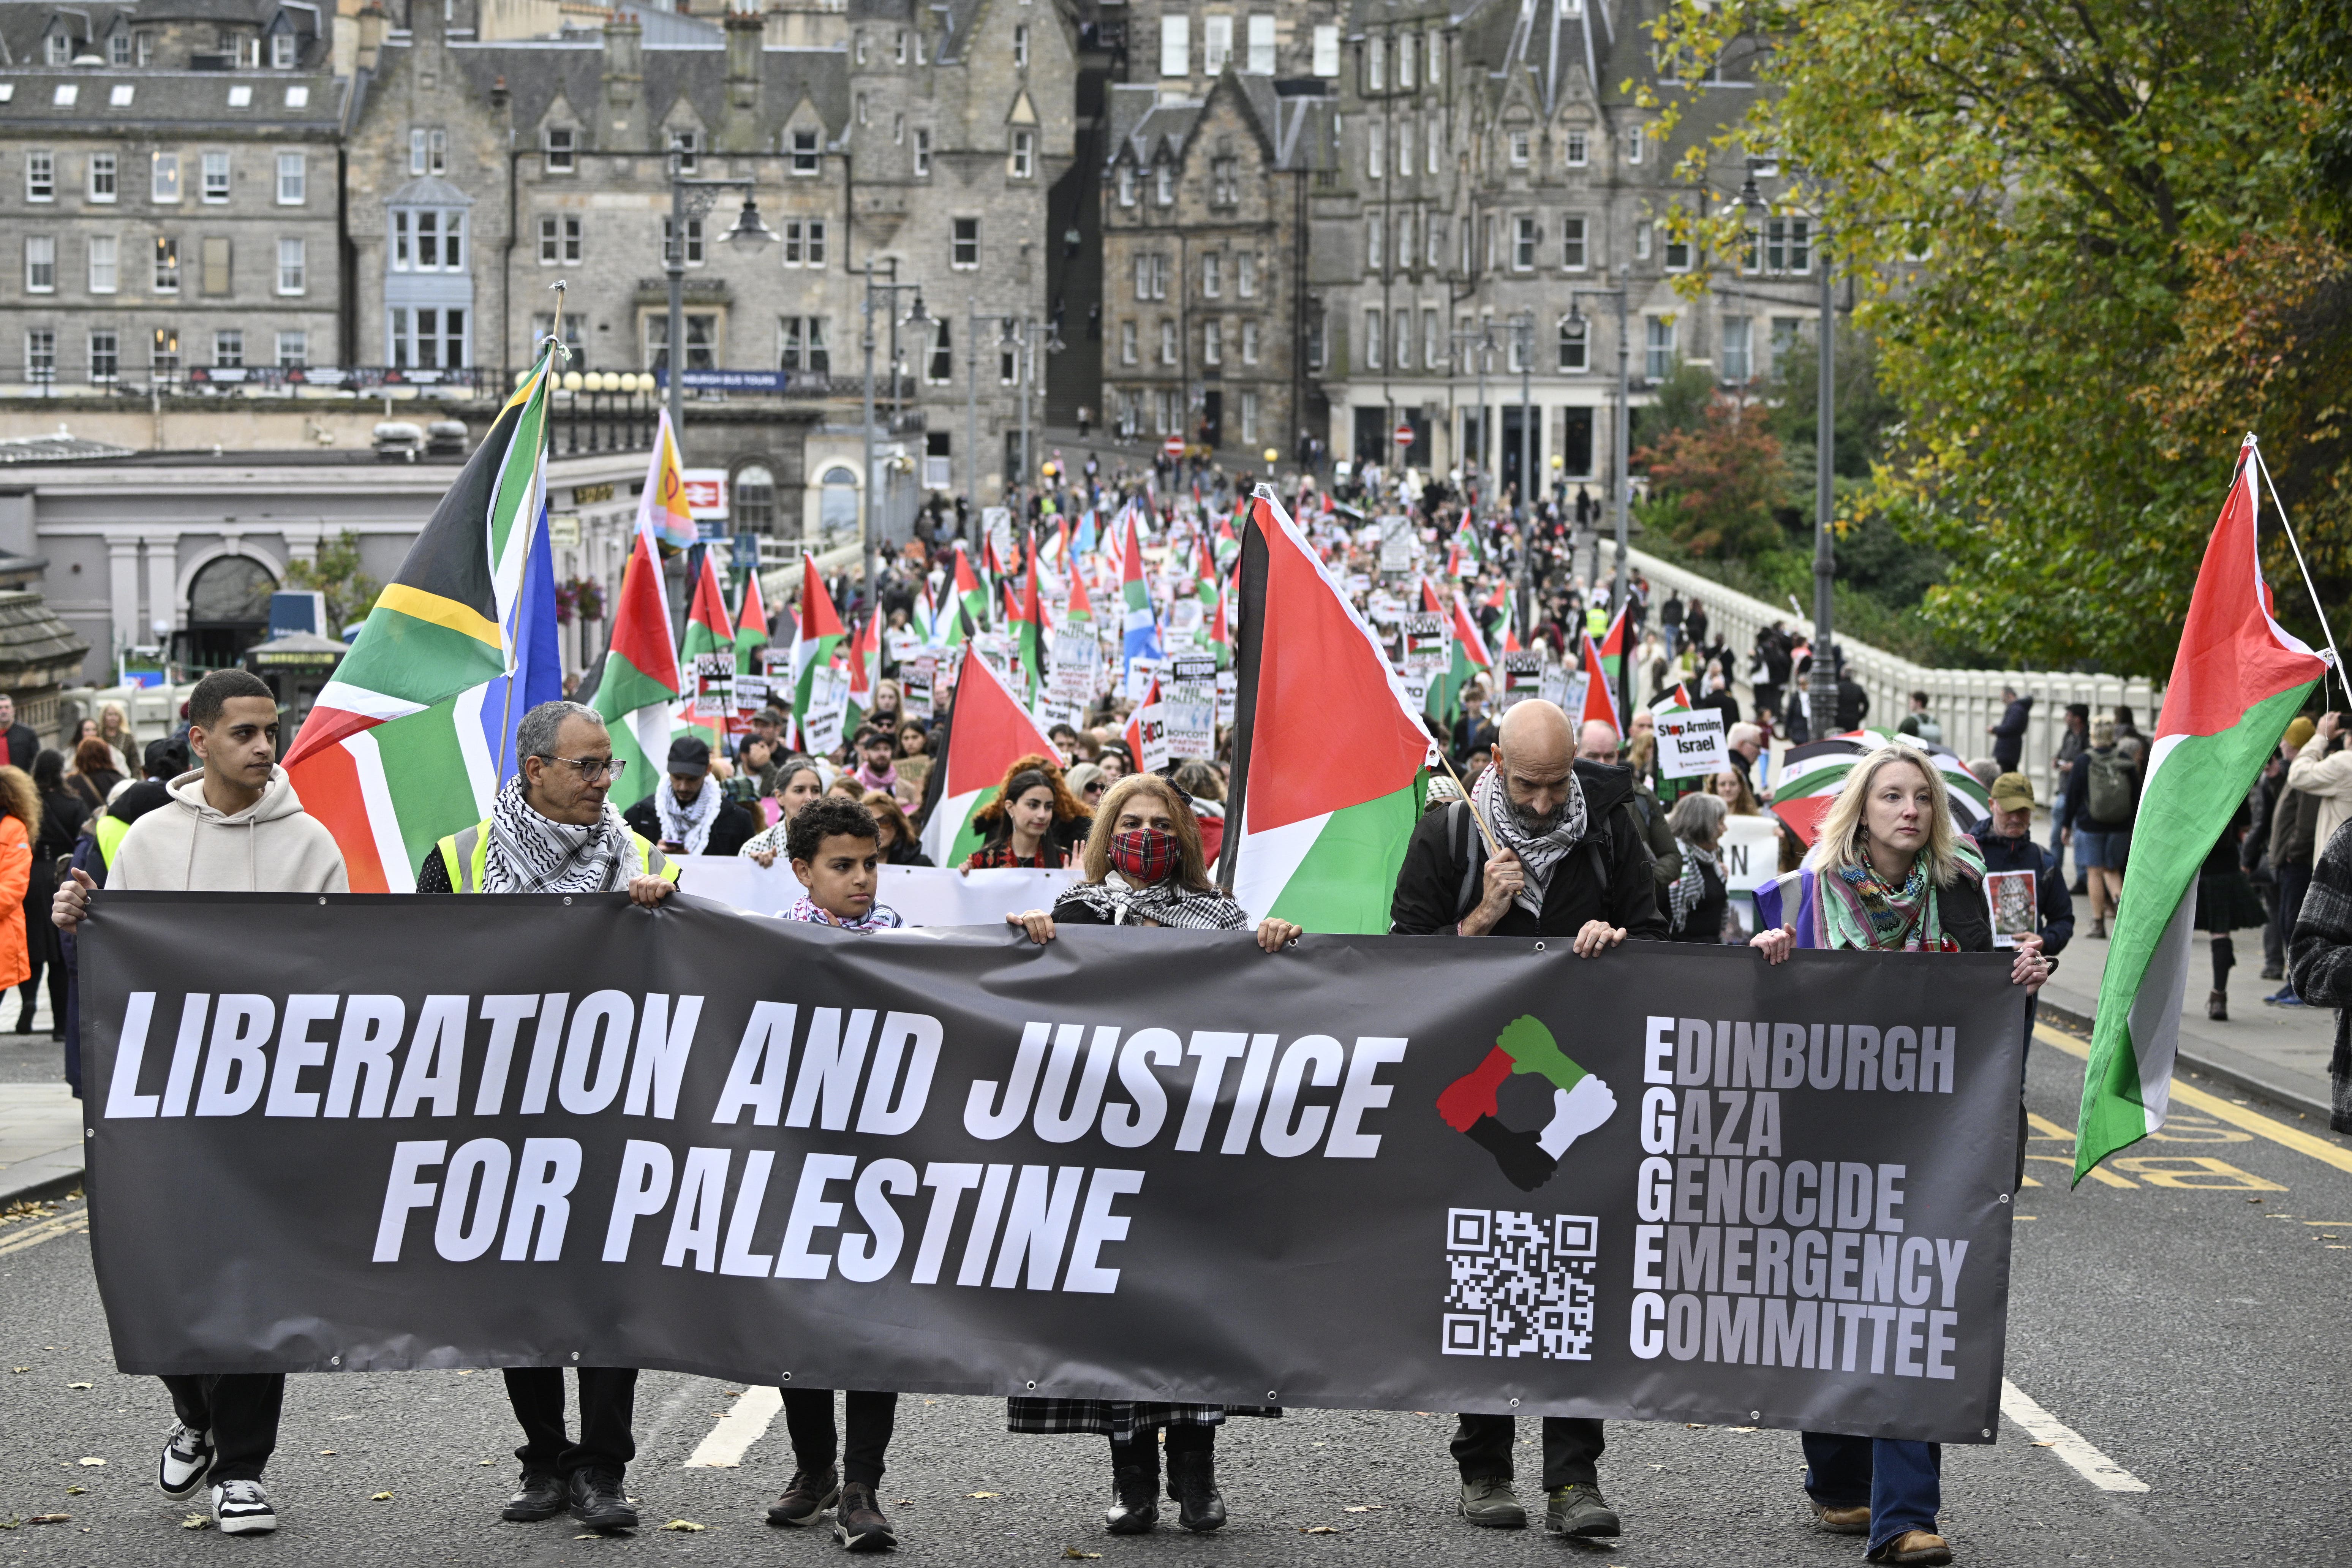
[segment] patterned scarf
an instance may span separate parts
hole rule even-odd
[[[1525,881],[1516,904],[1539,917],[1553,868],[1583,837],[1588,816],[1580,783],[1570,773],[1566,807],[1558,824],[1544,834],[1531,834],[1522,824],[1504,785],[1499,766],[1486,768],[1472,789],[1480,813],[1500,846],[1512,851],[1525,868]]]
[[[1813,880],[1818,931],[1826,947],[1888,951],[1947,951],[1936,886],[1927,880],[1923,856],[1900,886],[1890,886],[1878,878],[1867,861],[1823,869]],[[1964,878],[1981,886],[1987,868],[1973,838],[1959,837],[1954,858]]]
[[[1683,868],[1679,879],[1668,888],[1670,932],[1678,933],[1684,930],[1691,913],[1706,896],[1706,883],[1703,868],[1720,869],[1714,851],[1702,848],[1686,840],[1676,840],[1683,860]]]
[[[804,895],[782,914],[785,920],[829,926],[858,934],[903,927],[903,919],[894,910],[877,903],[870,906],[866,916],[853,920],[840,918],[816,905]]]
[[[607,800],[598,821],[583,826],[554,822],[530,806],[523,797],[523,779],[518,773],[500,789],[493,807],[482,881],[485,892],[593,892],[623,889],[643,869],[635,844],[617,810]]]
[[[1200,890],[1186,888],[1172,875],[1158,882],[1138,887],[1117,871],[1110,871],[1102,883],[1078,883],[1062,893],[1061,900],[1084,904],[1112,925],[1150,924],[1171,928],[1198,930],[1239,930],[1249,924],[1245,912],[1229,897],[1218,889]]]
[[[681,805],[675,797],[673,783],[666,778],[655,790],[653,798],[664,841],[681,843],[687,855],[703,854],[721,803],[721,790],[707,779],[689,805]]]

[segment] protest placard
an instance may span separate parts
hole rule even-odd
[[[1206,758],[1214,755],[1217,670],[1213,656],[1184,655],[1171,659],[1162,679],[1160,706],[1169,759]]]
[[[810,703],[803,721],[811,752],[820,755],[830,753],[842,744],[849,686],[848,672],[831,667],[821,667],[810,672]]]
[[[1711,774],[1729,766],[1722,714],[1718,710],[1709,708],[1673,711],[1655,715],[1659,767],[1664,777],[1677,778]]]
[[[1551,664],[1545,667],[1539,679],[1537,695],[1540,700],[1551,702],[1568,711],[1577,710],[1569,707],[1570,684],[1573,674],[1571,668],[1564,664]]]
[[[2029,870],[1989,871],[1985,880],[1986,891],[1991,911],[1995,946],[2014,947],[2020,937],[2033,935],[2039,926],[2034,872]]]
[[[1501,657],[1503,680],[1496,703],[1496,712],[1506,710],[1521,700],[1540,696],[1546,668],[1541,654],[1534,651],[1506,652]]]
[[[1404,668],[1409,671],[1433,675],[1444,671],[1450,665],[1450,628],[1444,617],[1430,613],[1414,613],[1402,617],[1404,633]]]
[[[692,689],[683,716],[688,723],[711,726],[724,731],[733,726],[738,719],[734,689],[735,660],[731,650],[694,655],[688,675]]]

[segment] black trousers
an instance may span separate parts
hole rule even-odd
[[[845,1397],[846,1449],[835,1422],[834,1389],[795,1388],[782,1390],[782,1400],[789,1435],[800,1469],[822,1472],[840,1458],[844,1481],[877,1487],[884,1474],[886,1449],[893,1435],[898,1393],[849,1390]]]
[[[1138,1430],[1132,1441],[1123,1444],[1114,1439],[1109,1443],[1113,1472],[1134,1468],[1157,1475],[1160,1444],[1152,1430]],[[1165,1446],[1171,1455],[1189,1452],[1213,1453],[1217,1426],[1181,1424],[1167,1426]]]
[[[1598,1489],[1597,1462],[1605,1448],[1603,1423],[1596,1419],[1546,1416],[1542,1421],[1543,1489],[1548,1491],[1565,1485],[1576,1484]],[[1512,1479],[1516,1423],[1510,1415],[1463,1414],[1450,1449],[1464,1479]]]
[[[167,1374],[161,1379],[170,1392],[178,1419],[193,1429],[211,1432],[216,1456],[209,1476],[212,1483],[260,1479],[277,1441],[285,1382],[283,1373]]]
[[[526,1444],[514,1452],[526,1468],[551,1470],[568,1478],[574,1470],[593,1469],[620,1479],[635,1454],[632,1428],[636,1368],[576,1368],[580,1413],[580,1440],[572,1444],[566,1436],[563,1375],[561,1368],[507,1368],[503,1373],[510,1405],[526,1436]]]

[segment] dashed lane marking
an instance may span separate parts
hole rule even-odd
[[[684,1468],[739,1468],[747,1450],[765,1434],[782,1407],[781,1391],[778,1387],[755,1385],[746,1388],[738,1401],[712,1427],[684,1464]]]
[[[2047,1411],[2006,1378],[2002,1379],[2001,1413],[2101,1490],[2122,1493],[2146,1493],[2151,1489]]]
[[[2176,1077],[2171,1087],[2171,1100],[2347,1173],[2352,1173],[2352,1151],[2189,1085]],[[2084,1044],[2045,1025],[2035,1027],[2035,1038],[2080,1060],[2088,1060],[2088,1047]]]

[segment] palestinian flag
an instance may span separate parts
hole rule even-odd
[[[1232,668],[1232,650],[1228,615],[1229,595],[1225,582],[1221,578],[1218,583],[1213,612],[1207,625],[1207,644],[1213,653],[1220,671]]]
[[[288,751],[284,764],[304,806],[337,838],[353,891],[413,891],[415,868],[435,841],[485,816],[499,779],[512,764],[511,728],[531,703],[561,695],[561,668],[553,660],[552,564],[543,509],[549,362],[543,357],[509,398],[384,589]]]
[[[1500,618],[1496,624],[1501,629],[1499,652],[1507,653],[1525,651],[1517,628],[1516,604],[1509,584],[1499,585],[1485,606],[1500,612]]]
[[[682,463],[666,405],[660,411],[656,439],[640,502],[638,523],[640,531],[650,531],[662,553],[673,554],[691,547],[699,538],[698,526],[690,512],[683,484]]]
[[[961,541],[955,547],[953,580],[948,602],[941,607],[941,616],[946,624],[940,642],[950,647],[965,640],[967,619],[973,631],[987,628],[989,598],[977,578]]]
[[[815,671],[833,664],[835,650],[845,643],[844,629],[813,556],[804,552],[803,582],[798,610],[798,623],[793,654],[793,711],[795,723],[805,723]]]
[[[2198,872],[2328,663],[2277,624],[2261,567],[2257,540],[2259,454],[2250,435],[2200,567],[2149,754],[2132,834],[2131,860],[2102,981],[2077,1132],[2076,1183],[2103,1158],[2159,1130],[2166,1120],[2179,1017],[2191,955]]]
[[[1160,678],[1155,675],[1146,694],[1132,710],[1122,733],[1131,762],[1137,771],[1151,771],[1145,762],[1145,742],[1144,727],[1148,718],[1155,722],[1159,720],[1161,697]]]
[[[756,568],[748,574],[737,618],[734,643],[737,674],[755,675],[761,672],[761,653],[770,643],[769,621],[764,606],[759,574]]]
[[[1024,706],[982,658],[964,658],[935,776],[940,779],[922,835],[923,850],[938,867],[960,867],[981,844],[984,835],[971,825],[972,815],[987,802],[1014,762],[1026,755],[1059,755]]]
[[[740,725],[730,696],[735,637],[727,611],[713,552],[708,546],[702,551],[695,591],[689,608],[679,659],[687,678],[687,702],[678,717],[688,730],[708,742],[715,752],[723,752],[727,736]],[[726,702],[714,704],[701,694],[697,660],[724,655],[726,673],[730,679]],[[666,747],[658,763],[666,767]]]
[[[1396,876],[1422,805],[1430,738],[1403,695],[1382,646],[1267,486],[1256,488],[1241,560],[1234,769],[1219,879],[1253,916],[1280,916],[1315,932],[1374,933],[1387,931]]]
[[[1093,617],[1083,570],[1074,570],[1071,575],[1069,591],[1063,619],[1072,629],[1091,631]]]
[[[1239,555],[1241,547],[1234,528],[1234,519],[1221,519],[1213,551],[1215,562],[1220,568],[1230,568],[1231,564]],[[1234,515],[1242,518],[1246,526],[1246,505]]]
[[[659,552],[650,520],[642,511],[616,602],[610,643],[594,691],[584,699],[608,723],[615,758],[627,763],[606,798],[622,811],[650,795],[665,766],[676,705],[684,689],[671,632]]]
[[[1453,546],[1459,553],[1460,562],[1467,568],[1458,575],[1474,575],[1485,563],[1485,553],[1480,544],[1476,530],[1469,517],[1465,514],[1454,536]]]
[[[1025,690],[1022,693],[1026,702],[1034,704],[1043,689],[1044,674],[1043,646],[1043,615],[1039,594],[1035,552],[1033,549],[1024,577],[1013,587],[1007,626],[1013,639],[1014,664]]]
[[[1424,575],[1421,581],[1423,613],[1450,621],[1448,668],[1433,677],[1428,686],[1424,710],[1442,725],[1450,727],[1461,711],[1461,695],[1475,670],[1487,665],[1482,640],[1475,644],[1465,643],[1463,624],[1440,598],[1432,581]]]
[[[845,734],[854,736],[867,715],[874,711],[875,692],[878,675],[879,651],[878,644],[879,615],[868,615],[850,637],[848,649],[849,683],[844,729]]]
[[[1964,760],[1949,749],[1874,731],[1864,731],[1851,734],[1835,735],[1793,748],[1782,754],[1778,768],[1779,783],[1766,805],[1809,848],[1814,841],[1821,823],[1857,761],[1892,743],[1914,749],[1942,775],[1958,830],[1974,836],[1989,822],[1990,812],[1989,791],[1968,768]]]
[[[1610,724],[1622,738],[1625,731],[1604,663],[1602,653],[1589,631],[1583,635],[1581,661],[1582,668],[1587,677],[1582,711],[1579,716],[1580,729],[1582,722],[1599,721]]]

